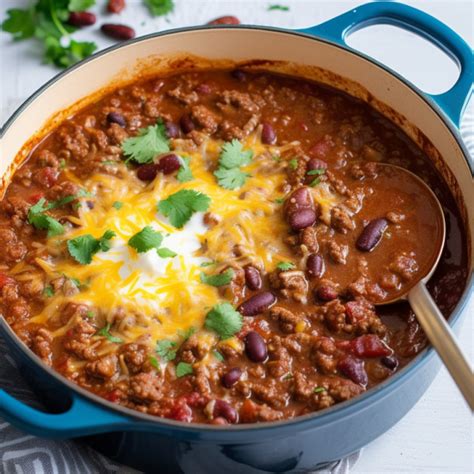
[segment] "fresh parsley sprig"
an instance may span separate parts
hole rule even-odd
[[[190,219],[195,212],[205,212],[209,207],[211,200],[209,196],[197,191],[189,189],[183,189],[169,196],[165,199],[159,202],[157,206],[159,212],[169,219],[170,223],[177,228],[182,228]]]
[[[122,142],[121,146],[124,156],[126,156],[126,162],[133,161],[140,164],[150,163],[155,156],[169,151],[169,140],[166,133],[164,122],[160,121],[157,124],[139,129],[137,135],[126,139]]]
[[[11,34],[14,40],[23,40],[35,38],[43,43],[43,58],[46,63],[51,63],[63,69],[91,55],[98,48],[94,42],[81,42],[71,39],[69,35],[77,29],[67,23],[71,12],[82,11],[95,4],[95,0],[37,0],[35,4],[27,9],[7,9],[7,17],[2,24],[2,30]]]
[[[111,247],[111,241],[116,235],[114,231],[108,230],[98,239],[89,234],[82,235],[67,241],[67,247],[70,254],[75,260],[81,264],[90,264],[94,255],[100,251],[107,252]]]
[[[243,172],[240,168],[250,164],[254,153],[250,150],[244,151],[242,144],[237,140],[235,139],[230,142],[225,143],[222,147],[218,163],[219,167],[214,173],[221,187],[232,190],[240,188],[244,185],[249,173]]]
[[[207,329],[215,331],[222,339],[227,339],[233,336],[241,330],[243,324],[242,315],[237,311],[234,308],[230,303],[226,302],[216,305],[206,314],[205,326]]]

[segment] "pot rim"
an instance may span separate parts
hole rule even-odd
[[[8,336],[30,360],[66,387],[89,400],[102,406],[130,417],[129,422],[140,420],[147,424],[131,425],[131,429],[140,429],[145,428],[153,430],[166,429],[190,433],[205,433],[210,436],[217,435],[220,441],[229,440],[238,433],[250,434],[256,432],[261,436],[266,431],[271,434],[278,429],[280,435],[284,436],[286,431],[291,431],[296,426],[302,429],[307,428],[315,423],[319,426],[332,423],[336,419],[349,415],[354,411],[364,410],[367,406],[384,397],[393,389],[402,384],[405,379],[413,376],[416,371],[430,360],[436,352],[430,344],[398,372],[379,384],[354,398],[327,408],[291,419],[269,422],[262,422],[250,424],[220,426],[201,423],[187,423],[146,414],[118,405],[88,391],[67,379],[46,364],[21,341],[3,317],[0,320],[0,330]],[[0,130],[0,141],[16,120],[35,99],[57,82],[88,63],[119,49],[134,44],[168,35],[209,30],[256,30],[298,36],[331,45],[371,63],[397,79],[416,93],[442,121],[453,137],[461,151],[465,162],[474,176],[474,164],[464,143],[458,129],[433,99],[398,73],[380,62],[356,50],[320,36],[283,28],[253,25],[229,26],[224,25],[218,26],[202,25],[178,28],[152,33],[110,46],[79,62],[50,79],[28,97],[11,115]],[[474,296],[474,272],[470,271],[463,294],[448,319],[450,326],[457,324],[468,302]],[[115,431],[113,427],[107,431]]]

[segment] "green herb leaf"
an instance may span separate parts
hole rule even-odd
[[[49,206],[45,206],[46,200],[42,197],[35,205],[31,206],[28,212],[28,222],[38,229],[47,230],[47,236],[50,237],[56,236],[64,233],[64,227],[55,219],[45,213],[49,208]]]
[[[164,125],[161,121],[154,125],[139,129],[137,136],[128,138],[123,141],[121,145],[122,150],[128,161],[133,160],[137,163],[142,164],[151,162],[155,156],[169,151],[169,140],[166,134],[166,130]]]
[[[250,164],[253,154],[251,150],[244,151],[242,145],[239,141],[234,139],[232,142],[225,143],[222,148],[219,160],[219,167],[214,173],[221,187],[232,190],[237,189],[243,186],[249,174],[240,170],[240,167]]]
[[[295,268],[295,264],[294,264],[291,262],[281,262],[277,264],[277,268],[282,271],[287,271]]]
[[[181,166],[178,171],[177,176],[177,180],[180,182],[186,182],[190,181],[194,179],[191,169],[189,165],[191,160],[187,157],[180,157],[181,165]]]
[[[2,30],[13,35],[14,40],[21,40],[33,37],[35,32],[35,15],[33,9],[23,10],[24,9],[7,9],[7,18],[2,23]]]
[[[187,329],[188,330],[182,331],[183,330],[178,331],[178,335],[183,339],[183,343],[184,342],[190,338],[195,332],[196,334],[196,328],[192,326]]]
[[[292,158],[294,159],[289,160],[288,164],[291,169],[296,170],[298,166],[298,160],[296,158]]]
[[[237,168],[230,169],[220,168],[214,172],[214,174],[218,180],[218,184],[222,187],[226,189],[232,190],[241,188],[245,184],[246,180],[251,174],[244,172]]]
[[[67,167],[67,163],[65,159],[63,158],[61,159],[60,159],[59,163],[60,169],[65,169]]]
[[[320,183],[320,178],[318,177],[314,179],[309,185],[310,187],[314,187]]]
[[[88,57],[97,49],[97,45],[92,42],[79,42],[71,39],[68,45],[64,46],[59,39],[53,36],[49,36],[44,39],[45,51],[44,55],[45,57],[45,62],[53,64],[61,68],[66,68]]]
[[[316,175],[317,176],[324,174],[326,171],[326,169],[322,168],[316,168],[318,169],[314,169],[307,172],[306,174],[310,176]]]
[[[269,11],[285,11],[285,12],[290,10],[290,7],[288,6],[273,4],[274,5],[269,5],[267,9]]]
[[[235,274],[234,269],[230,268],[225,271],[221,273],[213,275],[207,275],[204,273],[200,273],[200,281],[205,284],[212,286],[218,287],[223,286],[229,284],[232,280]]]
[[[164,247],[157,249],[157,254],[158,252],[159,257],[164,258],[172,258],[178,255],[177,254],[177,253],[168,248]]]
[[[183,362],[179,362],[176,367],[176,374],[179,378],[193,373],[193,368],[191,364]]]
[[[284,198],[276,198],[274,202],[278,204],[282,204],[284,202]]]
[[[112,205],[116,210],[120,210],[123,206],[123,202],[119,201],[115,201]]]
[[[230,303],[226,302],[216,305],[206,314],[205,326],[207,329],[215,331],[222,339],[228,339],[241,330],[243,322],[241,314],[237,311],[234,308]]]
[[[144,0],[145,5],[149,8],[150,13],[154,16],[160,16],[165,15],[172,12],[174,8],[174,0]]]
[[[114,336],[110,333],[111,324],[107,323],[105,327],[98,331],[98,335],[105,337],[111,342],[116,343],[122,343],[123,341],[121,338]]]
[[[224,357],[219,351],[215,350],[213,352],[214,357],[221,362],[223,362],[225,360]]]
[[[69,11],[74,12],[81,12],[86,10],[95,5],[95,0],[69,0],[68,9]]]
[[[54,290],[52,286],[49,285],[45,287],[43,291],[43,295],[49,298],[53,297],[55,293],[54,294]]]
[[[110,240],[114,238],[116,234],[112,231],[108,230],[98,240],[89,234],[82,235],[73,239],[68,240],[67,247],[70,254],[76,261],[82,264],[90,264],[93,256],[100,251],[107,252],[111,247]]]
[[[195,212],[205,212],[209,207],[211,200],[208,196],[195,190],[183,189],[171,195],[166,199],[159,202],[158,205],[158,209],[164,216],[168,217],[172,225],[177,228],[182,228]]]
[[[148,251],[151,249],[158,249],[163,241],[163,236],[161,232],[153,230],[153,227],[147,226],[130,238],[128,242],[128,245],[135,249],[139,253],[143,253]]]
[[[326,391],[326,388],[322,387],[315,387],[313,391],[315,393],[320,393]]]
[[[94,312],[89,310],[88,312],[87,310],[86,316],[91,319],[92,317],[93,319],[95,315]]]
[[[175,359],[177,351],[176,347],[177,343],[173,341],[167,340],[162,340],[157,342],[156,349],[156,353],[165,361],[170,361]]]
[[[155,369],[160,370],[161,368],[158,361],[155,356],[150,356],[149,359],[150,363]]]
[[[287,373],[283,378],[283,380],[290,380],[294,377],[292,373]]]

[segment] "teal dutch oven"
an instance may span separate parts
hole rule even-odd
[[[458,130],[463,110],[472,91],[473,59],[471,48],[447,26],[419,10],[397,3],[380,2],[363,5],[320,25],[297,31],[256,26],[184,28],[150,35],[107,49],[67,70],[42,87],[17,110],[2,130],[0,172],[4,187],[16,164],[14,158],[28,140],[51,117],[121,77],[132,78],[140,69],[137,64],[151,68],[180,52],[215,62],[224,59],[237,63],[264,64],[266,69],[277,70],[284,64],[287,72],[318,80],[368,102],[404,130],[433,160],[451,189],[465,220],[471,255],[474,220],[473,165]],[[4,320],[0,318],[1,335],[7,343],[19,369],[49,410],[45,412],[29,407],[0,389],[0,415],[20,429],[37,436],[57,439],[84,438],[91,446],[118,461],[147,472],[228,473],[250,474],[275,472],[302,473],[317,469],[356,451],[385,432],[402,418],[421,397],[435,377],[440,363],[432,348],[427,348],[397,374],[357,398],[318,412],[287,421],[223,427],[185,423],[157,418],[129,410],[97,397],[63,378],[40,361],[16,336]],[[411,31],[437,45],[459,65],[460,75],[453,87],[442,95],[428,95],[382,64],[350,48],[344,39],[351,33],[370,24],[393,24]],[[471,279],[449,321],[452,326],[458,326],[473,288],[472,263],[470,259]]]

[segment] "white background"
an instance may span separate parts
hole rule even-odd
[[[353,473],[444,472],[442,473],[473,472],[473,419],[444,367],[425,395],[404,419],[383,436],[367,447],[354,469]],[[129,7],[119,16],[105,16],[99,7],[95,10],[102,13],[100,21],[127,23],[133,25],[140,35],[173,27],[201,24],[221,15],[230,14],[238,16],[243,23],[271,25],[292,28],[303,28],[319,23],[362,3],[351,1],[234,0],[228,1],[175,0],[176,6],[175,12],[166,18],[151,18],[140,0],[127,0]],[[398,71],[428,92],[437,93],[447,89],[457,77],[457,68],[443,53],[401,30],[389,27],[373,27],[354,34],[348,41],[351,45],[372,55]],[[32,41],[13,44],[8,35],[0,33],[0,123],[2,124],[20,103],[58,71],[52,67],[40,64],[39,47]],[[469,1],[418,1],[404,1],[441,19],[473,45],[473,4]],[[472,361],[474,302],[470,303],[460,334],[460,342]],[[113,43],[97,31],[97,26],[78,33],[77,37],[96,41],[101,48]],[[0,19],[4,17],[7,8],[18,7],[30,4],[25,0],[0,0]],[[267,11],[268,5],[277,3],[290,6],[289,12]],[[101,7],[106,1],[98,0]]]

